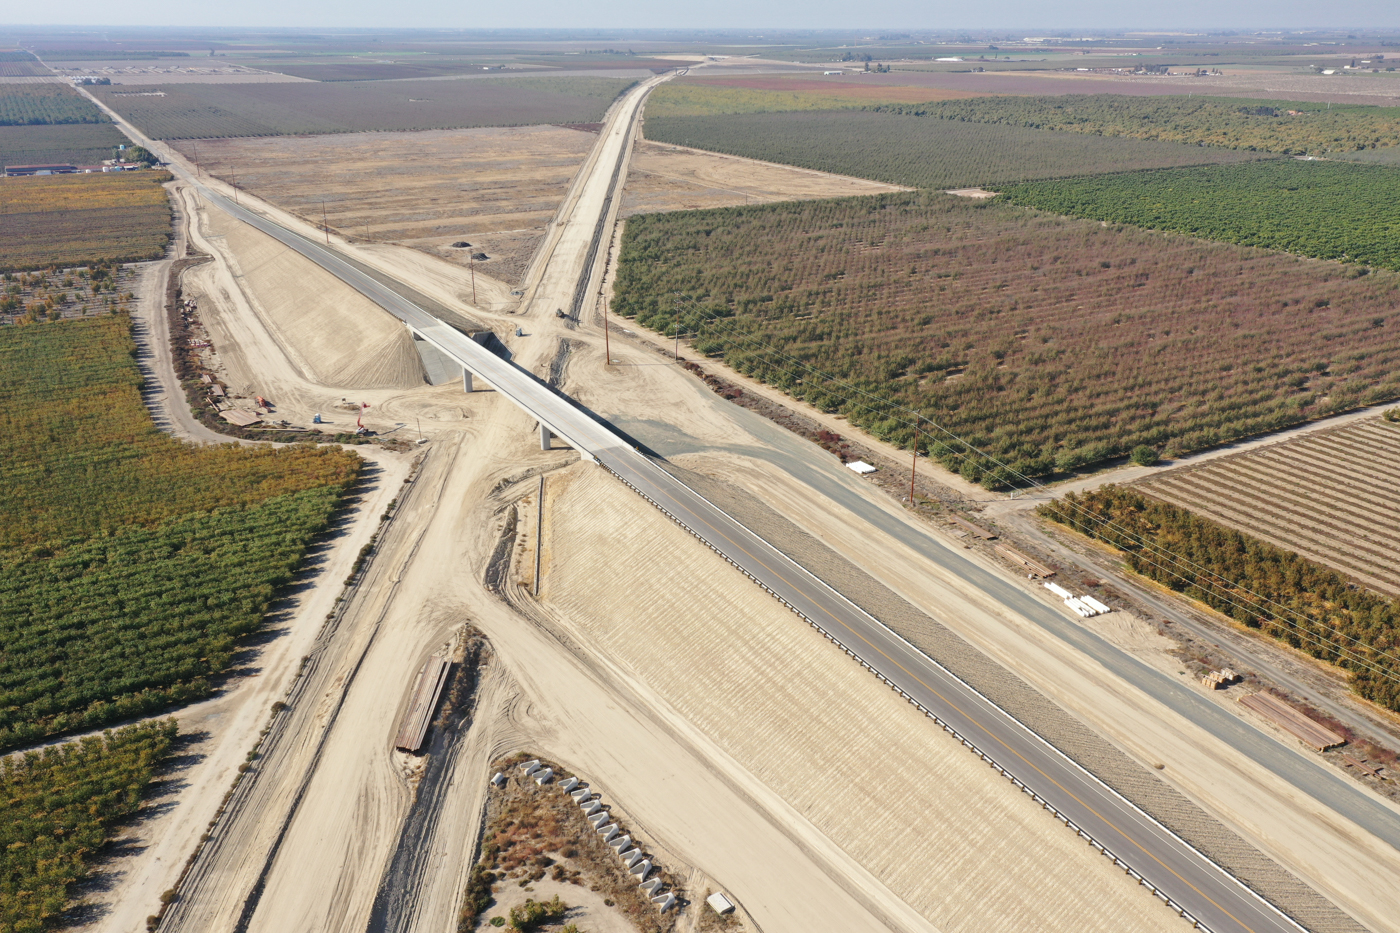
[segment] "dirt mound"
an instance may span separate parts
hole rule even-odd
[[[293,362],[310,380],[329,386],[349,388],[409,388],[423,385],[426,380],[409,332],[399,321],[344,283],[269,236],[216,210],[207,210],[208,231],[225,239],[237,277],[257,310]]]

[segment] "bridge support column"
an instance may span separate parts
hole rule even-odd
[[[473,380],[473,376],[472,372],[464,367],[462,370],[462,375],[464,392],[471,393],[474,391]]]
[[[540,450],[547,450],[551,449],[551,442],[554,435],[543,423],[539,423]]]

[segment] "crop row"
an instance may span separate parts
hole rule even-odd
[[[211,677],[229,667],[236,639],[257,630],[275,590],[289,581],[312,537],[323,529],[339,498],[337,489],[325,487],[272,499],[254,507],[224,509],[175,520],[153,529],[133,527],[69,547],[56,556],[0,562],[0,638],[6,646],[0,657],[0,748],[144,714],[207,695]]]
[[[0,165],[52,164],[93,165],[112,157],[116,146],[127,141],[113,123],[77,124],[22,126],[0,126]]]
[[[1319,103],[1191,96],[1133,96],[1105,95],[989,96],[928,104],[887,104],[885,111],[916,117],[1003,125],[1288,154],[1325,154],[1400,146],[1400,108],[1365,106],[1330,107]]]
[[[1111,485],[1082,494],[1071,493],[1038,509],[1043,515],[1124,551],[1130,569],[1201,601],[1249,627],[1258,628],[1293,647],[1348,671],[1352,688],[1361,696],[1400,712],[1400,603],[1360,588],[1330,568],[1169,503],[1147,497],[1133,489]]]
[[[394,81],[306,83],[116,85],[93,89],[105,102],[153,138],[166,139],[315,134],[348,132],[592,122],[599,120],[612,100],[634,81],[597,77],[523,77],[436,81]]]
[[[1400,395],[1400,321],[1394,313],[1400,278],[1267,252],[1041,214],[936,194],[913,193],[633,217],[624,236],[614,309],[648,327],[695,334],[695,348],[906,447],[913,440],[906,406],[1027,476],[1045,475],[1120,456],[1142,444],[1171,456]],[[999,468],[951,444],[929,446],[925,448],[973,481],[1007,482]],[[822,376],[832,375],[887,402],[873,402]],[[678,316],[673,298],[677,291],[699,302]]]
[[[157,769],[178,733],[175,721],[131,726],[20,756],[0,759],[0,930],[20,932],[47,929],[68,906],[68,887],[86,874],[87,864],[107,842],[111,828],[137,811]]]
[[[1240,244],[1283,250],[1313,257],[1357,262],[1400,270],[1400,240],[1394,234],[1400,222],[1400,168],[1332,161],[1273,160],[1240,165],[1203,166],[1024,184],[1004,189],[1003,196],[1015,203],[1064,214],[1180,232]]]
[[[649,139],[913,187],[947,188],[1007,184],[1031,179],[1054,178],[1084,174],[1247,160],[1250,154],[1167,143],[969,123],[921,119],[870,111],[829,111],[754,113],[715,116],[649,117],[644,128]]]
[[[120,315],[103,318],[0,330],[0,503],[5,513],[26,518],[0,525],[0,551],[21,547],[52,547],[55,542],[110,533],[131,524],[152,525],[190,512],[249,505],[289,493],[351,482],[357,473],[358,457],[338,449],[297,446],[272,450],[236,446],[202,447],[182,444],[159,431],[142,404],[128,319]]]
[[[90,101],[72,88],[63,84],[26,84],[0,83],[0,126],[55,124],[105,123],[110,120]]]
[[[211,676],[227,667],[236,638],[256,628],[277,588],[291,577],[311,539],[323,528],[359,464],[355,455],[333,448],[298,446],[274,449],[187,446],[159,432],[142,403],[128,320],[122,314],[84,320],[0,329],[0,508],[12,519],[0,535],[0,732],[0,747],[13,747],[42,737],[149,713],[208,694]]]
[[[156,259],[163,255],[171,235],[171,211],[168,194],[161,185],[171,177],[163,171],[132,172],[0,178],[0,232],[6,247],[0,259],[0,270],[11,271],[102,262],[126,262]]]
[[[1400,577],[1394,565],[1394,552],[1400,545],[1400,483],[1394,479],[1394,467],[1400,460],[1400,431],[1377,419],[1255,451],[1218,460],[1194,469],[1172,472],[1141,485],[1148,493],[1285,546],[1305,552],[1339,570],[1364,576],[1368,583],[1400,596]]]
[[[790,111],[831,110],[898,104],[902,102],[924,102],[965,97],[966,93],[933,88],[857,84],[826,79],[763,76],[717,79],[679,79],[662,84],[647,98],[646,111],[648,118]]]

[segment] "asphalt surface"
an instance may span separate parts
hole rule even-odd
[[[847,485],[849,478],[817,470],[796,446],[804,442],[759,416],[740,410],[734,416],[744,419],[747,431],[773,444],[772,448],[734,445],[723,449],[773,464],[881,533],[889,535],[1031,622],[1075,648],[1318,801],[1400,850],[1400,815],[1335,773],[1198,695],[1197,691],[1152,667],[1001,577],[994,575],[915,526],[896,519]],[[623,429],[667,457],[713,449],[665,424],[623,420]]]
[[[531,415],[584,456],[601,464],[951,729],[1039,799],[1043,801],[1173,903],[1216,933],[1297,931],[1296,925],[1143,813],[961,681],[636,450],[609,427],[535,377],[437,319],[326,248],[206,189],[201,193],[213,203],[289,246],[357,289]]]
[[[963,682],[660,467],[607,425],[530,373],[501,358],[368,275],[330,249],[202,187],[201,194],[213,204],[274,237],[352,286],[513,402],[588,459],[602,465],[841,646],[1084,835],[1172,905],[1217,933],[1298,931],[1297,925]],[[1002,582],[1017,597],[1012,607],[1035,602]],[[598,169],[610,182],[617,168],[610,162]]]

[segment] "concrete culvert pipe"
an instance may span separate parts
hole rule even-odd
[[[534,773],[533,777],[537,784],[542,785],[546,783],[552,779],[553,773],[552,768],[544,768]]]
[[[612,839],[609,843],[610,846],[617,849],[621,852],[631,845],[631,839],[630,835],[622,835]]]
[[[608,843],[621,831],[615,823],[599,831],[603,834],[603,842]]]
[[[662,879],[658,877],[645,882],[639,887],[649,895],[654,895],[660,888],[664,886]]]
[[[577,787],[569,793],[577,801],[583,801],[592,797],[592,791],[586,787]]]
[[[624,849],[619,852],[620,858],[625,862],[631,862],[641,857],[641,850],[635,846],[631,848]]]
[[[640,850],[634,849],[630,854],[624,857],[624,862],[629,869],[634,866],[643,859],[643,854]]]
[[[560,783],[560,787],[566,792],[571,792],[579,785],[579,779],[575,777],[570,777]]]
[[[596,828],[600,827],[607,823],[611,818],[610,814],[605,810],[597,812],[588,818],[590,823]]]
[[[504,786],[507,780],[504,774],[500,772],[498,772],[492,777],[491,782],[494,786],[499,787]]]
[[[585,816],[591,816],[599,811],[604,807],[600,800],[594,799],[582,807]]]
[[[540,760],[536,759],[523,763],[519,768],[527,775],[532,773],[540,768],[541,764]]]
[[[645,859],[628,869],[629,873],[633,875],[638,876],[639,882],[644,881],[652,868],[652,864],[649,859]]]
[[[666,894],[652,898],[652,903],[657,905],[660,912],[665,913],[675,905],[676,899],[673,893]]]

